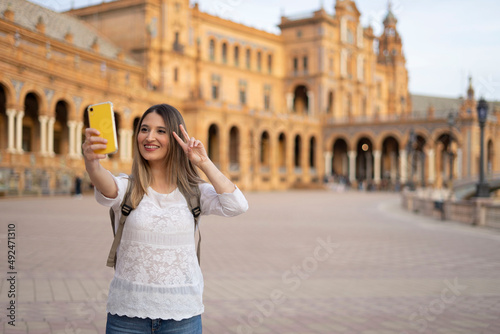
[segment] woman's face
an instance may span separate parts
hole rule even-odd
[[[149,162],[163,161],[167,153],[170,135],[163,119],[160,115],[155,112],[152,112],[145,116],[142,123],[137,137],[139,150],[142,157]]]

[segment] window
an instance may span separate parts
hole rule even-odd
[[[174,82],[178,82],[178,69],[176,66],[174,69],[174,76],[173,74],[174,78]]]
[[[248,49],[246,51],[246,68],[249,69],[251,68],[251,51],[252,50]]]
[[[258,71],[261,71],[262,56],[261,52],[259,51],[257,54],[257,67]]]
[[[218,88],[218,84],[214,83],[212,83],[212,98],[213,100],[217,100],[218,98],[218,93],[219,95]]]
[[[264,110],[269,111],[270,109],[270,102],[271,90],[271,86],[269,85],[265,85],[264,88]]]
[[[309,57],[305,56],[303,58],[303,65],[304,73],[307,73],[308,71],[308,58]]]
[[[293,68],[295,75],[298,71],[298,59],[299,58],[295,57],[293,59]]]
[[[235,66],[239,66],[239,48],[240,47],[236,46],[234,48],[234,64]]]
[[[225,65],[227,62],[227,43],[223,43],[222,46],[222,60]]]
[[[272,56],[270,53],[268,56],[268,73],[271,74],[272,72]]]
[[[247,82],[244,80],[240,80],[239,85],[239,98],[240,104],[245,105],[246,105],[246,98]]]
[[[212,38],[210,41],[209,50],[209,57],[211,61],[214,61],[215,59],[215,42]]]
[[[219,99],[220,87],[220,83],[221,79],[219,75],[212,74],[212,98],[213,100],[217,100]]]
[[[354,37],[353,33],[351,29],[347,29],[347,42],[350,44],[354,44]]]
[[[333,91],[330,91],[328,95],[328,99],[327,112],[329,114],[333,114],[334,102],[334,95]]]
[[[351,93],[348,93],[347,96],[346,112],[346,116],[350,117],[352,114],[352,97]]]

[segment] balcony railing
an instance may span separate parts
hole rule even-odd
[[[184,45],[179,43],[174,42],[173,45],[173,51],[183,54],[184,52]]]

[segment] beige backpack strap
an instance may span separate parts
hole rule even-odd
[[[130,197],[133,182],[130,177],[129,179],[126,192],[120,206],[121,212],[118,228],[114,237],[114,240],[109,253],[106,266],[111,267],[116,267],[116,258],[117,249],[120,243],[122,235],[125,222],[129,214],[133,210]],[[115,232],[114,227],[114,214],[113,209],[110,209],[110,215],[112,219],[113,232]]]
[[[189,208],[193,215],[195,223],[195,235],[197,230],[198,232],[197,255],[199,266],[201,263],[201,233],[199,223],[201,212],[201,207],[200,202],[201,194],[198,183],[191,188],[194,194],[187,200]]]

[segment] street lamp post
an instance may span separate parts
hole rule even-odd
[[[479,182],[476,189],[476,197],[489,197],[489,185],[485,182],[484,171],[484,129],[486,122],[488,111],[488,105],[484,98],[481,98],[478,103],[477,107],[477,111],[480,128],[480,167]]]
[[[449,112],[447,121],[449,126],[449,140],[448,144],[449,166],[449,177],[448,182],[449,182],[448,186],[451,192],[452,187],[453,177],[453,165],[454,155],[452,150],[453,134],[453,128],[455,121],[455,117],[452,111]]]
[[[410,167],[410,171],[407,184],[408,188],[412,191],[415,190],[414,177],[414,151],[415,133],[413,129],[410,129],[409,140],[408,139],[407,149],[407,153]]]

